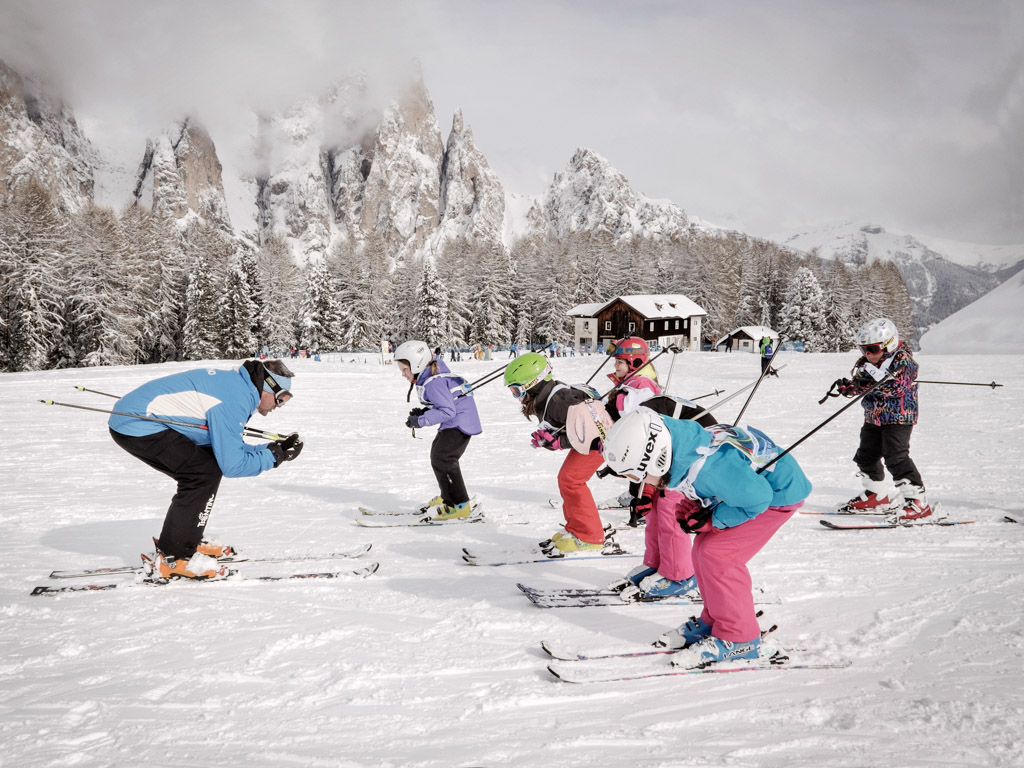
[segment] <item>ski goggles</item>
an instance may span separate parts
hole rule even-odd
[[[529,384],[512,384],[508,386],[510,393],[518,400],[522,399],[526,395],[528,391],[536,382],[532,382]]]
[[[866,354],[879,354],[884,348],[884,344],[874,344],[858,345],[861,351]]]
[[[292,396],[290,390],[291,378],[280,375],[274,375],[267,369],[263,386],[264,390],[273,394],[277,406],[283,406]]]

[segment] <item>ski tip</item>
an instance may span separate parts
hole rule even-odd
[[[474,558],[466,554],[461,557],[463,561],[470,565],[476,566],[479,565]]]
[[[365,568],[355,572],[365,578],[374,574],[379,570],[380,566],[380,562],[373,562]]]

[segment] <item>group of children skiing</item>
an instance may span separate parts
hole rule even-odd
[[[600,467],[628,481],[631,522],[646,521],[644,560],[613,587],[628,597],[659,598],[700,593],[704,610],[658,640],[663,645],[679,652],[672,660],[688,667],[760,656],[760,638],[747,563],[808,498],[812,486],[796,460],[757,428],[723,424],[690,401],[663,393],[645,340],[630,336],[609,346],[615,369],[608,377],[613,387],[603,396],[587,385],[570,385],[555,379],[548,358],[533,352],[515,357],[503,370],[504,383],[526,418],[539,422],[530,439],[533,446],[566,453],[557,477],[565,525],[539,545],[548,558],[617,550],[587,484]],[[202,538],[222,477],[254,476],[298,458],[303,444],[298,434],[275,436],[262,446],[245,444],[242,433],[269,436],[245,425],[255,412],[265,415],[291,401],[293,373],[280,361],[247,361],[237,371],[191,370],[151,381],[118,400],[108,423],[113,440],[126,451],[178,483],[152,558],[143,557],[153,578],[224,579],[228,574],[218,561],[234,551]],[[923,480],[909,453],[911,433],[917,421],[917,366],[890,319],[866,322],[854,339],[861,353],[850,375],[832,384],[841,396],[862,397],[865,419],[855,460],[865,489],[838,510],[852,514],[892,514],[897,523],[927,522],[934,512],[926,500]],[[429,454],[440,493],[423,506],[433,521],[459,520],[475,514],[459,463],[473,437],[483,430],[467,381],[453,373],[424,341],[411,340],[394,350],[395,363],[421,403],[407,414],[408,428],[439,427]],[[894,489],[886,485],[883,463],[896,483]]]
[[[522,354],[505,367],[504,383],[527,419],[538,420],[530,444],[553,451],[568,451],[557,476],[565,524],[539,546],[549,558],[614,548],[587,483],[601,467],[629,481],[631,522],[645,520],[645,559],[612,588],[647,598],[700,593],[703,611],[660,637],[658,643],[678,652],[672,663],[693,668],[727,660],[759,658],[761,637],[747,564],[806,500],[813,487],[794,457],[757,429],[718,424],[713,415],[687,400],[663,394],[644,339],[631,336],[608,346],[616,368],[609,376],[613,388],[603,396],[587,385],[570,385],[555,379],[548,359],[537,353]],[[834,385],[844,397],[861,396],[866,418],[855,459],[865,490],[838,510],[852,514],[893,513],[900,524],[924,521],[933,514],[925,498],[923,480],[909,454],[910,435],[917,420],[917,364],[891,321],[883,318],[867,322],[855,336],[861,354],[850,375]],[[431,448],[431,462],[441,493],[427,504],[436,521],[470,516],[473,508],[458,465],[472,435],[482,432],[475,402],[465,394],[465,380],[452,374],[422,341],[402,344],[393,355],[403,376],[415,384],[422,407],[411,411],[406,424],[413,428],[436,424],[440,428]],[[882,461],[896,482],[895,490],[886,490]]]

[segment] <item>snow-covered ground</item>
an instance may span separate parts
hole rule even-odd
[[[1024,519],[1019,468],[1024,465],[1024,356],[921,356],[922,379],[1001,382],[1002,389],[922,384],[922,417],[912,447],[931,496],[951,518],[977,521],[973,525],[856,532],[826,532],[815,515],[796,515],[751,563],[755,582],[783,601],[765,608],[782,643],[853,661],[846,670],[761,672],[575,686],[552,679],[538,643],[545,638],[580,647],[643,646],[694,611],[656,605],[544,610],[533,607],[515,587],[517,580],[538,586],[603,585],[638,562],[627,558],[476,569],[459,561],[460,549],[528,545],[554,533],[562,516],[548,506],[561,456],[529,448],[530,427],[498,383],[478,392],[486,433],[473,439],[463,464],[468,483],[507,524],[376,530],[356,526],[357,506],[408,507],[436,493],[428,459],[430,432],[415,440],[404,426],[406,384],[394,369],[372,362],[296,361],[295,400],[254,427],[302,432],[306,448],[298,460],[256,479],[225,480],[207,533],[250,554],[323,552],[371,542],[380,572],[364,581],[185,584],[30,598],[52,569],[135,563],[159,528],[172,483],[115,447],[99,414],[41,405],[39,397],[109,408],[113,400],[73,390],[76,384],[115,394],[195,363],[0,375],[3,483],[0,531],[0,763],[5,766],[608,766],[1021,766],[1024,760],[1024,526],[1004,522],[1004,514]],[[787,446],[847,401],[816,402],[834,379],[847,374],[855,356],[782,354],[783,375],[762,385],[744,418]],[[851,460],[861,416],[856,405],[794,452],[816,486],[807,509],[826,510],[859,490]],[[677,362],[671,390],[692,396],[747,384],[759,370],[752,354],[683,354]],[[553,361],[559,378],[582,382],[601,361],[591,357]],[[621,528],[624,514],[608,513],[623,546],[639,549],[643,532]],[[504,361],[454,364],[472,380]],[[617,495],[621,480],[592,481],[599,499]],[[725,422],[736,417],[742,397],[716,412]]]

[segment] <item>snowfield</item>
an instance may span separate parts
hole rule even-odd
[[[405,427],[407,383],[372,357],[296,362],[295,400],[254,427],[302,433],[306,447],[298,460],[254,479],[224,480],[207,533],[249,555],[328,552],[372,542],[372,552],[359,561],[237,566],[242,574],[324,570],[380,561],[379,573],[362,581],[182,584],[43,597],[28,594],[55,570],[137,563],[158,531],[174,485],[115,446],[100,414],[41,405],[40,397],[109,409],[114,400],[73,390],[79,385],[118,395],[156,376],[203,365],[190,364],[0,374],[4,480],[0,532],[0,766],[45,766],[597,766],[793,768],[797,766],[1024,766],[1024,526],[1003,521],[1007,514],[1023,520],[1024,356],[919,356],[922,379],[1003,383],[1003,388],[924,385],[912,453],[944,514],[972,525],[850,532],[826,531],[814,515],[796,515],[750,564],[755,583],[782,600],[764,609],[780,643],[853,664],[841,670],[786,670],[571,686],[550,676],[541,639],[580,649],[643,647],[696,610],[658,605],[541,610],[514,586],[602,586],[640,561],[633,558],[474,568],[460,561],[461,547],[491,551],[538,542],[557,530],[562,514],[549,506],[562,456],[529,447],[530,427],[499,383],[477,393],[485,433],[473,439],[462,465],[468,485],[500,521],[435,528],[370,529],[356,526],[357,505],[397,509],[426,501],[437,492],[428,457],[432,429],[413,439]],[[847,401],[818,401],[833,380],[847,374],[856,356],[781,354],[782,376],[764,382],[744,418],[787,446]],[[794,451],[816,488],[805,510],[825,511],[859,491],[852,458],[862,417],[857,404]],[[755,378],[760,367],[754,355],[684,353],[676,362],[671,392],[694,396],[720,388],[730,393]],[[588,379],[599,357],[553,360],[557,377],[574,383]],[[642,530],[623,529],[624,513],[605,513],[623,547],[642,552]],[[453,363],[454,370],[474,380],[506,361]],[[622,480],[591,481],[599,500],[619,494]],[[723,422],[736,418],[745,395],[715,412]],[[664,382],[669,356],[657,361]]]

